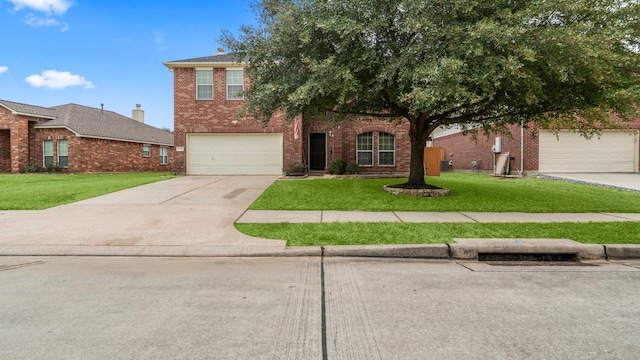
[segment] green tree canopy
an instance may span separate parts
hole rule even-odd
[[[404,118],[409,121],[412,150],[409,185],[424,185],[423,148],[428,137],[439,126],[456,124],[494,128],[507,124],[533,121],[543,125],[551,122],[587,131],[610,121],[612,111],[625,121],[637,116],[635,104],[640,97],[640,6],[638,1],[609,0],[261,0],[254,5],[260,20],[256,26],[243,27],[240,36],[222,35],[226,45],[246,62],[252,84],[245,92],[246,113],[267,122],[275,111],[283,111],[289,117],[314,109],[327,110],[339,115],[360,115],[392,119]]]

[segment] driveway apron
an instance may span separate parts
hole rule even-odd
[[[258,239],[241,234],[234,228],[233,223],[263,191],[275,181],[276,176],[187,176],[141,186],[66,205],[39,211],[6,212],[0,216],[0,247],[13,246],[92,246],[139,247],[162,246],[265,247],[285,248],[285,241]]]

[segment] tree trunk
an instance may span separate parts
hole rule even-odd
[[[407,184],[411,186],[425,186],[424,174],[425,176],[424,167],[424,150],[426,138],[418,128],[417,130],[417,119],[413,121],[410,120],[411,124],[410,136],[411,146],[410,171]]]

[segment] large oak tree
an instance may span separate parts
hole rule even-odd
[[[618,119],[627,120],[635,117],[640,84],[640,5],[635,0],[263,0],[254,4],[258,17],[258,25],[243,27],[239,36],[223,35],[225,44],[248,64],[247,71],[253,84],[245,91],[246,113],[267,122],[275,111],[283,111],[289,118],[310,110],[328,110],[346,122],[355,115],[396,120],[403,117],[410,123],[411,161],[408,185],[424,186],[423,151],[427,138],[437,127],[458,124],[469,127],[497,128],[510,123],[531,122],[573,128],[586,132],[599,126],[607,126],[613,111]]]

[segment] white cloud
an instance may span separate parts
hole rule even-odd
[[[33,27],[40,27],[55,26],[59,26],[60,24],[57,20],[50,18],[39,18],[31,14],[27,16],[26,21],[27,24]]]
[[[5,73],[8,72],[8,67],[6,66],[0,66],[0,75]]]
[[[28,8],[37,11],[44,12],[48,14],[64,14],[72,4],[72,3],[66,0],[7,0],[14,4],[14,10],[19,11],[24,8]]]
[[[73,86],[81,86],[85,88],[92,88],[96,87],[92,83],[81,76],[72,74],[69,72],[62,72],[54,70],[46,70],[48,71],[43,71],[41,75],[31,75],[25,79],[26,82],[35,87],[42,87],[52,89],[62,89]]]

